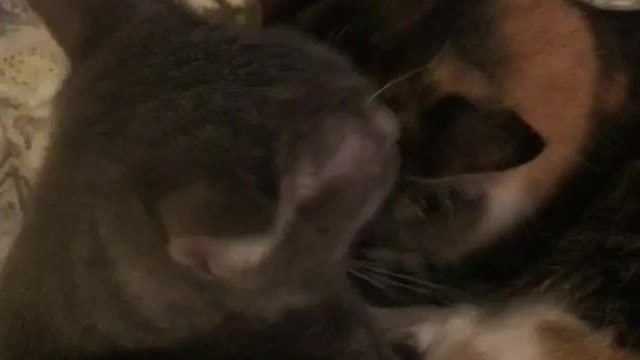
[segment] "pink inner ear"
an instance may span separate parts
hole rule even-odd
[[[393,145],[397,140],[399,136],[399,126],[397,121],[393,114],[384,107],[371,105],[374,107],[370,111],[369,118],[372,129],[376,133],[375,140],[365,134],[357,132],[352,132],[346,135],[339,147],[333,159],[321,173],[321,181],[330,180],[334,178],[354,175],[359,176],[370,172],[377,173],[384,162],[379,157],[386,153],[387,149]]]
[[[354,173],[360,173],[361,167],[373,165],[370,162],[375,153],[374,144],[360,135],[354,133],[347,136],[341,144],[333,159],[331,161],[320,174],[320,184],[335,178],[348,176]]]
[[[204,243],[205,239],[200,239],[196,237],[185,237],[178,239],[172,239],[169,248],[169,254],[175,261],[189,268],[201,276],[209,278],[213,276],[208,259],[209,254]]]
[[[270,234],[260,234],[253,236],[244,236],[232,238],[215,238],[200,236],[185,236],[170,239],[169,252],[170,256],[178,263],[188,267],[200,276],[207,278],[214,278],[230,281],[236,281],[245,274],[255,271],[270,253],[276,243]]]

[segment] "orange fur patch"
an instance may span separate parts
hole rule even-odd
[[[540,343],[545,359],[552,360],[572,360],[576,359],[587,360],[632,360],[631,356],[623,351],[613,344],[605,337],[595,333],[586,328],[570,325],[549,320],[541,322],[538,326],[537,331],[540,338]]]
[[[593,329],[570,313],[566,311],[555,302],[544,303],[529,302],[508,304],[502,311],[495,312],[480,308],[473,311],[463,308],[451,309],[432,317],[431,322],[415,327],[418,347],[425,353],[425,359],[438,360],[585,360],[634,360],[638,358],[617,346],[604,334]]]
[[[423,73],[423,78],[426,83],[430,84],[436,88],[438,92],[444,95],[453,94],[460,94],[465,96],[475,102],[484,103],[495,101],[495,90],[488,77],[477,69],[462,60],[453,50],[447,49],[437,58],[431,68]],[[433,71],[429,71],[432,67]]]
[[[499,39],[506,47],[507,69],[498,74],[502,92],[506,103],[520,113],[524,120],[544,137],[547,143],[547,148],[540,158],[512,174],[516,181],[525,182],[531,202],[537,203],[552,195],[562,180],[571,173],[580,158],[591,129],[591,118],[598,81],[598,64],[595,42],[588,24],[582,13],[564,0],[498,0],[496,8]]]
[[[469,340],[464,340],[459,342],[452,347],[450,351],[443,354],[437,360],[491,360],[491,358],[487,356],[477,349],[475,344]]]

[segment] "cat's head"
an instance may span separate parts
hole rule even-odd
[[[401,177],[392,196],[378,218],[372,221],[368,232],[363,237],[366,249],[373,258],[380,254],[383,263],[385,253],[403,256],[413,253],[435,262],[446,261],[469,250],[469,242],[484,216],[487,199],[483,188],[507,171],[514,171],[536,160],[544,151],[546,145],[542,137],[515,112],[507,108],[479,108],[461,96],[447,96],[436,103],[425,116],[433,120],[424,123],[405,139],[402,146],[403,168]]]
[[[627,81],[620,71],[604,72],[597,42],[587,14],[570,2],[558,0],[526,0],[394,1],[382,0],[370,2],[318,0],[293,15],[281,10],[276,21],[305,29],[351,55],[381,86],[379,98],[384,99],[403,120],[405,142],[412,140],[424,123],[439,122],[438,117],[423,116],[440,98],[453,94],[462,95],[481,108],[511,108],[526,124],[543,138],[546,146],[540,155],[523,166],[497,169],[466,183],[483,199],[482,204],[472,203],[466,209],[482,218],[458,240],[466,244],[446,258],[451,261],[458,260],[474,250],[491,245],[548,204],[583,163],[583,158],[600,123],[596,120],[620,113],[627,95]],[[467,211],[458,211],[450,215],[451,233],[455,233],[465,221]],[[433,160],[429,142],[420,153],[427,167]],[[439,243],[440,232],[433,232],[433,238],[422,238],[417,241]],[[453,166],[460,160],[444,152],[442,161],[451,161]],[[456,192],[470,193],[466,187],[453,187]],[[417,165],[421,159],[413,157],[411,161]],[[281,0],[282,6],[292,8]],[[426,200],[417,198],[419,204]]]

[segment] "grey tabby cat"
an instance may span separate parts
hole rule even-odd
[[[57,98],[57,127],[23,228],[9,256],[0,280],[0,360],[26,359],[133,358],[248,359],[392,359],[386,344],[381,342],[360,299],[351,290],[345,276],[346,256],[356,231],[372,215],[393,184],[397,167],[395,117],[371,99],[375,90],[342,57],[302,36],[282,31],[240,29],[224,23],[211,24],[167,0],[30,0],[30,4],[43,19],[72,62],[72,70]]]

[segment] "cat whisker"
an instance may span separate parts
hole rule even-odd
[[[436,67],[442,60],[446,55],[451,47],[451,40],[447,39],[446,43],[434,58],[428,63],[418,67],[399,76],[395,78],[388,82],[375,93],[371,97],[368,102],[370,103],[377,99],[380,95],[390,88],[410,78],[414,75],[426,69]]]
[[[388,284],[397,287],[406,289],[411,291],[414,293],[421,295],[429,295],[433,293],[430,288],[420,286],[416,286],[410,285],[394,279],[390,277],[381,277],[382,280]]]
[[[368,103],[370,103],[374,101],[382,94],[387,90],[395,85],[404,81],[410,78],[416,74],[424,70],[430,66],[430,64],[425,64],[393,79],[388,82],[377,91],[369,98]]]
[[[408,281],[426,288],[442,288],[438,285],[425,280],[420,279],[409,275],[402,274],[388,270],[382,269],[374,265],[363,262],[358,263],[359,267],[368,271],[374,272],[380,275],[390,276],[391,277]]]
[[[436,293],[441,294],[445,294],[449,297],[456,299],[468,299],[467,295],[460,291],[455,291],[454,289],[412,276],[399,273],[377,267],[375,264],[368,263],[364,261],[358,261],[358,266],[365,271],[369,273],[373,272],[377,274],[392,285],[421,290],[419,293],[424,293],[425,291],[429,294]],[[409,282],[416,286],[402,283],[401,280]]]
[[[346,26],[340,30],[333,33],[330,39],[330,41],[335,41],[339,40],[342,35],[352,27],[352,25],[351,24]]]
[[[391,290],[383,283],[381,281],[378,276],[364,272],[359,271],[354,269],[350,269],[349,272],[352,275],[364,281],[378,289],[382,290],[384,292],[389,296],[393,296]],[[374,279],[376,277],[379,279]]]

